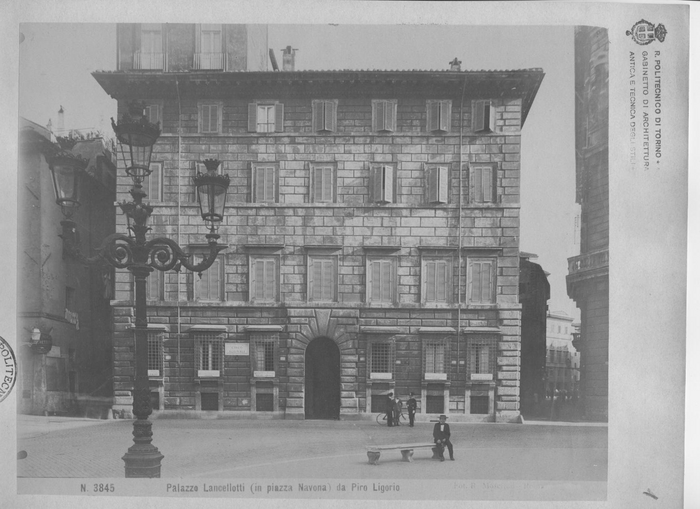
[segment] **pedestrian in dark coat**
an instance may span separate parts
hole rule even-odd
[[[407,406],[409,417],[409,426],[412,427],[414,426],[414,420],[417,408],[417,402],[414,396],[414,393],[411,392],[409,398],[407,402]]]
[[[393,410],[394,426],[400,426],[400,419],[402,408],[402,403],[400,399],[396,393],[393,402]]]
[[[450,460],[454,460],[453,446],[450,440],[451,435],[449,426],[446,422],[447,416],[443,414],[439,416],[439,422],[435,424],[433,432],[434,441],[437,445],[441,461],[445,461],[444,454],[444,449],[446,446],[449,452]]]
[[[386,417],[387,421],[389,427],[393,426],[393,409],[394,407],[393,392],[390,392],[387,396],[385,404]]]

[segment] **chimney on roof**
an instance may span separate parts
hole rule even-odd
[[[450,71],[459,72],[461,72],[461,63],[463,63],[456,58],[458,57],[455,57],[453,61],[449,62],[451,67],[450,66]]]
[[[299,50],[294,49],[290,46],[285,47],[287,48],[282,49],[283,55],[283,71],[295,71],[295,52]]]
[[[58,129],[60,133],[62,133],[64,129],[64,110],[61,104],[59,111],[58,112]]]

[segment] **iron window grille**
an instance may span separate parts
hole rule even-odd
[[[220,377],[223,369],[223,343],[224,335],[213,333],[195,333],[194,337],[195,341],[195,357],[197,373],[199,378],[212,377]]]
[[[276,370],[275,360],[276,358],[276,346],[278,342],[278,335],[274,334],[255,334],[251,336],[252,347],[252,360],[253,376],[257,378],[266,377],[274,377]]]
[[[426,339],[423,343],[423,371],[425,380],[446,380],[449,363],[449,341],[445,338]]]
[[[335,132],[337,129],[337,101],[333,100],[314,100],[312,103],[312,130],[315,132]]]
[[[373,341],[370,345],[370,356],[369,360],[370,370],[370,379],[393,379],[393,370],[395,362],[395,350],[393,341]]]
[[[477,335],[473,337],[468,337],[467,344],[467,358],[470,380],[493,380],[495,374],[497,350],[497,338],[495,337]]]
[[[160,333],[148,333],[148,377],[159,377],[163,375],[163,364],[164,350],[163,346],[164,334],[159,332]]]

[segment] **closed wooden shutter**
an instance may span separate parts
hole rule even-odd
[[[379,131],[384,130],[385,102],[381,101],[377,101],[373,103],[373,109],[374,109],[372,118],[373,122],[372,131]]]
[[[264,276],[265,280],[264,295],[265,300],[274,300],[276,295],[275,289],[276,285],[276,279],[275,260],[264,260],[265,271]]]
[[[370,201],[374,203],[380,201],[381,197],[381,188],[382,184],[381,179],[381,166],[372,166],[370,169],[370,185],[369,189],[370,197]]]
[[[392,268],[392,263],[387,260],[381,260],[381,286],[380,293],[381,291],[380,300],[383,302],[392,302],[392,290],[394,282],[393,281],[394,276]]]
[[[483,174],[481,168],[475,168],[473,172],[473,177],[474,181],[473,184],[474,202],[484,202],[483,189]]]
[[[437,201],[441,203],[447,203],[448,199],[448,178],[449,172],[447,167],[437,167],[438,181],[438,197]]]
[[[201,53],[202,51],[201,38],[201,24],[195,24],[195,53]]]
[[[324,101],[313,101],[312,106],[312,129],[317,132],[324,129]]]
[[[443,260],[438,260],[440,261],[436,261],[436,273],[435,277],[436,281],[436,300],[439,302],[447,302],[447,289],[448,281],[447,262]]]
[[[436,284],[437,262],[432,260],[426,262],[426,299],[428,302],[432,302],[436,301]]]
[[[280,103],[275,103],[275,132],[284,132],[284,104]]]
[[[483,193],[482,202],[493,202],[493,186],[492,168],[488,167],[481,168],[482,172]]]
[[[483,131],[485,128],[485,109],[486,105],[484,101],[476,101],[474,105],[474,116],[473,127],[475,132]]]
[[[333,101],[327,101],[324,108],[325,120],[325,124],[324,126],[325,130],[333,132],[337,131],[337,104]]]
[[[388,131],[396,131],[396,103],[390,102],[385,103],[385,124],[384,129]]]
[[[257,132],[257,103],[248,103],[248,132]]]

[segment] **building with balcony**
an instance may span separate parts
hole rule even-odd
[[[581,311],[581,325],[580,336],[575,346],[581,354],[581,395],[586,419],[607,421],[608,403],[609,289],[609,257],[608,136],[608,38],[606,29],[591,27],[577,27],[575,31],[576,149],[576,202],[581,205],[580,240],[580,254],[569,259],[569,273],[567,277],[567,292]]]
[[[549,398],[557,391],[563,394],[567,399],[578,400],[580,387],[580,355],[573,346],[573,339],[578,330],[577,326],[573,323],[573,319],[565,313],[560,311],[547,312],[547,335],[546,368],[547,372],[546,381],[547,394]]]
[[[222,161],[218,169],[231,177],[226,215],[218,233],[228,248],[203,275],[153,272],[148,280],[149,360],[153,406],[159,412],[301,419],[346,419],[383,411],[386,394],[393,389],[404,401],[412,391],[419,401],[419,419],[428,420],[446,412],[453,421],[517,421],[520,410],[521,305],[519,301],[519,185],[521,132],[544,74],[541,69],[490,71],[293,71],[293,51],[285,50],[286,72],[233,72],[197,68],[195,33],[204,33],[205,26],[159,27],[168,43],[164,69],[93,73],[95,78],[123,112],[130,100],[144,101],[152,119],[162,122],[162,134],[155,146],[146,190],[153,208],[152,233],[174,238],[195,257],[201,256],[206,228],[199,217],[192,180],[206,158]],[[133,283],[128,272],[117,272],[114,306],[115,409],[130,412],[133,368]],[[140,46],[120,44],[120,62],[131,65]],[[118,198],[124,198],[129,182],[119,177]],[[122,25],[119,39],[140,29]],[[242,27],[226,27],[225,34],[240,34]],[[125,228],[123,216],[117,216],[117,230]]]
[[[18,215],[18,334],[20,373],[18,384],[18,409],[21,413],[87,415],[93,417],[106,417],[112,402],[112,329],[111,325],[112,271],[78,266],[63,255],[61,208],[57,205],[47,161],[60,149],[51,131],[21,117],[19,134]],[[73,215],[85,251],[96,248],[104,237],[114,232],[115,163],[111,147],[103,139],[77,141],[71,153],[81,155],[89,162],[79,181],[83,204]]]

